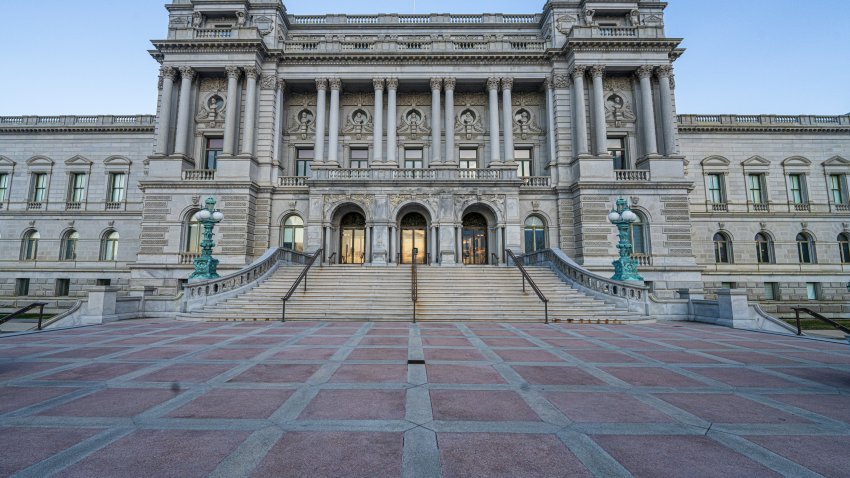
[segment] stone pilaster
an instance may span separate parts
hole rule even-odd
[[[239,115],[237,109],[237,101],[239,93],[238,81],[241,75],[240,68],[233,66],[227,66],[226,71],[228,81],[226,107],[224,130],[223,154],[231,156],[235,154],[238,130],[238,123]]]
[[[572,73],[573,78],[574,94],[575,101],[573,106],[576,135],[576,146],[575,151],[577,155],[585,155],[589,154],[585,100],[584,78],[586,71],[586,66],[576,66]]]
[[[241,154],[247,156],[253,156],[255,139],[257,108],[257,80],[259,72],[255,66],[244,67],[246,82],[246,104],[243,142],[241,150]]]
[[[192,68],[186,67],[180,67],[181,79],[180,94],[178,110],[177,129],[175,141],[174,154],[179,155],[186,156],[188,149],[188,138],[192,120],[191,103],[191,99],[192,83],[195,76],[195,72]]]
[[[440,127],[441,103],[442,78],[431,78],[430,85],[432,94],[431,109],[431,127],[432,131],[431,152],[431,159],[430,164],[435,165],[441,163],[441,131]]]
[[[655,118],[652,91],[651,78],[654,67],[647,65],[643,65],[637,69],[636,74],[640,81],[641,103],[641,118],[643,123],[644,141],[644,150],[647,156],[658,155]]]
[[[499,141],[500,132],[499,131],[499,123],[498,112],[499,114],[498,98],[499,78],[491,78],[487,80],[487,87],[489,98],[489,113],[490,129],[489,133],[490,141],[490,160],[489,165],[495,165],[501,163]]]
[[[675,120],[673,109],[673,94],[671,86],[672,80],[672,66],[668,65],[663,65],[656,68],[656,73],[659,83],[661,114],[662,128],[664,136],[664,152],[666,156],[677,155],[674,124]]]
[[[598,156],[607,155],[607,127],[605,114],[603,80],[605,72],[605,65],[594,65],[590,69],[593,84],[592,95],[593,121],[594,155]]]
[[[331,92],[330,97],[329,121],[328,144],[328,163],[333,166],[339,166],[338,156],[339,142],[340,97],[340,93],[342,86],[340,78],[332,78],[328,80]]]
[[[509,77],[501,78],[503,106],[502,104],[503,119],[504,155],[503,161],[507,163],[513,163],[514,159],[513,124],[512,91],[514,79]]]
[[[455,137],[454,130],[455,118],[454,92],[456,84],[455,78],[444,78],[443,81],[445,93],[445,152],[444,161],[447,163],[457,163],[454,150],[455,144]]]
[[[158,129],[156,154],[162,156],[167,155],[169,151],[168,142],[170,135],[174,78],[175,80],[177,72],[173,67],[161,66],[162,90],[160,100],[159,131]]]
[[[389,165],[397,164],[397,96],[398,80],[395,78],[388,78],[386,82],[387,90],[387,151],[386,160]]]

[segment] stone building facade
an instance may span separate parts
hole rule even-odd
[[[216,231],[222,271],[236,271],[278,245],[313,253],[321,248],[324,263],[363,263],[379,267],[409,262],[416,247],[419,260],[446,267],[505,264],[505,248],[522,251],[555,246],[590,270],[610,273],[617,235],[605,217],[616,197],[628,197],[641,222],[632,229],[642,273],[659,297],[673,297],[678,289],[710,293],[720,287],[745,287],[753,299],[776,301],[813,298],[828,307],[848,301],[848,258],[841,253],[850,220],[847,186],[850,162],[850,116],[676,116],[673,63],[683,52],[680,39],[665,36],[663,1],[549,0],[541,13],[465,15],[292,15],[279,1],[176,0],[166,6],[170,15],[167,38],[154,41],[153,58],[161,64],[156,116],[0,117],[0,296],[13,302],[34,296],[66,301],[104,278],[133,294],[174,295],[191,271],[199,230],[192,217],[207,196],[215,197],[226,218]],[[770,241],[767,262],[757,260],[758,233]],[[742,187],[756,173],[763,196]],[[797,234],[810,239],[806,264]]]

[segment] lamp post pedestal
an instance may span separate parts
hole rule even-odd
[[[217,272],[218,260],[212,257],[212,253],[215,243],[213,240],[213,229],[215,225],[223,220],[223,214],[215,208],[216,201],[211,197],[205,201],[206,208],[201,210],[198,214],[198,219],[203,227],[203,239],[200,244],[202,249],[201,256],[197,257],[193,262],[195,270],[189,278],[190,282],[220,278]]]
[[[616,201],[615,208],[608,214],[608,220],[618,228],[618,232],[619,242],[617,246],[619,253],[619,258],[613,262],[615,273],[612,277],[613,280],[643,283],[643,278],[637,271],[638,261],[632,258],[633,245],[630,240],[630,231],[631,223],[637,220],[637,216],[629,209],[627,201],[621,198]]]

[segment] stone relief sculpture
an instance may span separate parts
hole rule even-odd
[[[577,17],[567,14],[569,15],[564,15],[558,18],[556,22],[556,27],[557,31],[563,34],[567,35],[578,21]]]
[[[299,134],[302,140],[307,139],[308,135],[315,132],[314,115],[312,111],[308,108],[304,108],[294,114],[292,119],[290,128],[288,130],[289,133]]]
[[[200,128],[203,125],[208,128],[222,128],[225,117],[227,81],[222,78],[203,78],[200,84],[200,91],[201,95],[199,103],[199,110],[195,118]]]
[[[611,77],[605,79],[604,87],[605,93],[605,105],[606,119],[609,125],[616,127],[621,127],[625,124],[634,122],[636,118],[633,107],[633,101],[631,89],[631,82],[625,78]]]
[[[520,108],[514,112],[513,127],[514,133],[524,140],[530,135],[537,135],[542,133],[544,131],[537,124],[529,110],[525,108]]]
[[[355,135],[358,140],[362,139],[363,134],[372,133],[373,131],[373,125],[372,118],[366,110],[361,108],[356,108],[346,119],[346,123],[343,129],[343,133],[351,134]]]
[[[472,139],[473,136],[477,134],[483,134],[485,131],[482,125],[480,115],[473,108],[464,108],[456,118],[455,127],[455,132],[464,136],[468,140]]]
[[[430,134],[431,130],[428,124],[426,115],[416,107],[412,107],[403,113],[399,125],[398,132],[413,137]]]
[[[591,9],[586,9],[583,13],[584,15],[585,25],[589,26],[594,25],[594,20],[595,10]]]

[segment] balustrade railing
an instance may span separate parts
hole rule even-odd
[[[833,211],[838,212],[850,212],[850,204],[832,204],[832,207]]]
[[[193,264],[195,259],[201,256],[201,252],[180,252],[178,258],[178,262],[182,265]]]
[[[713,212],[728,212],[729,208],[727,203],[714,203],[711,202],[707,203],[707,209]]]
[[[333,53],[359,51],[400,52],[421,51],[444,52],[470,52],[487,51],[518,52],[525,53],[546,51],[546,41],[537,35],[513,35],[502,39],[490,38],[479,35],[455,35],[443,40],[420,35],[402,35],[392,38],[351,36],[330,40],[323,35],[305,34],[293,36],[285,42],[283,50],[294,53]]]
[[[542,15],[536,14],[468,14],[455,15],[447,14],[419,14],[383,15],[358,15],[330,14],[328,15],[289,15],[290,24],[299,25],[327,25],[338,24],[371,26],[381,24],[478,24],[487,23],[520,24],[535,25],[539,23]]]
[[[650,170],[615,170],[615,180],[620,181],[650,181]]]
[[[0,128],[5,127],[18,127],[22,126],[45,127],[76,126],[80,127],[119,126],[153,126],[155,122],[155,116],[149,115],[112,115],[86,116],[67,115],[63,116],[0,116]]]
[[[306,182],[308,178],[303,176],[286,176],[278,178],[278,185],[282,187],[301,187],[306,186]]]
[[[315,180],[347,181],[378,180],[393,181],[397,180],[470,181],[518,180],[515,169],[492,169],[488,168],[472,169],[430,169],[426,168],[388,169],[358,169],[321,169],[315,171]],[[536,179],[534,184],[543,184],[545,179]],[[549,182],[546,177],[545,182]]]
[[[796,212],[810,212],[811,210],[811,205],[808,203],[791,203],[790,205],[793,211]]]
[[[638,261],[638,266],[651,266],[653,262],[651,254],[639,253],[633,253],[632,258]]]
[[[748,208],[750,212],[769,212],[770,208],[768,203],[756,203],[748,202]]]
[[[29,201],[27,204],[27,209],[30,210],[42,210],[44,207],[44,203],[39,201]]]
[[[208,28],[204,29],[195,29],[195,38],[204,39],[210,39],[229,38],[233,37],[233,30],[230,28]]]
[[[550,177],[546,176],[536,177],[521,177],[523,183],[521,184],[525,187],[550,187]]]
[[[66,210],[79,210],[83,207],[81,202],[66,202]]]
[[[215,179],[215,170],[207,169],[197,169],[193,170],[182,170],[182,179],[192,181],[207,181]]]
[[[739,115],[679,115],[677,119],[680,125],[724,125],[733,126],[737,125],[744,126],[813,126],[825,127],[832,126],[845,126],[850,125],[850,115],[828,116],[798,115],[794,116],[784,115]]]
[[[600,37],[634,37],[638,36],[638,31],[636,27],[599,27],[598,31]]]
[[[118,210],[122,209],[124,203],[120,202],[106,202],[105,205],[105,210]]]

